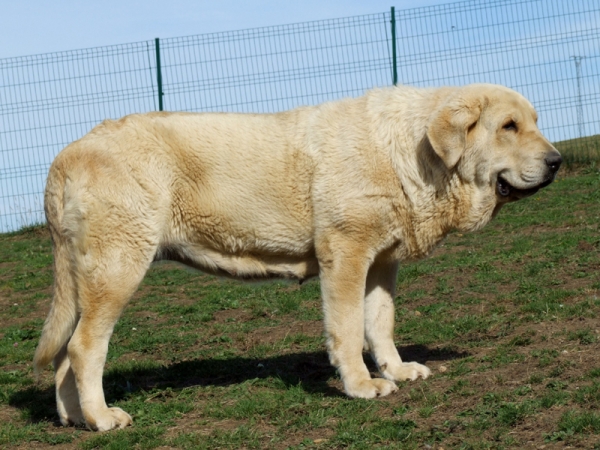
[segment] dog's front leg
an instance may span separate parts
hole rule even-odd
[[[381,373],[386,379],[395,381],[414,380],[420,377],[427,378],[431,373],[430,368],[415,362],[402,362],[401,358],[394,343],[394,306],[395,286],[397,274],[397,263],[392,261],[387,262],[376,261],[369,270],[366,286],[365,297],[365,324],[366,342],[371,354]]]
[[[397,390],[395,383],[381,378],[372,379],[362,357],[364,334],[364,302],[365,284],[370,262],[366,250],[356,243],[337,242],[335,246],[329,242],[326,248],[321,251],[320,272],[327,346],[331,363],[339,370],[344,386],[345,391],[350,397],[369,398],[386,395]]]

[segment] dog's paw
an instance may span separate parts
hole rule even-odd
[[[81,412],[73,414],[68,414],[64,412],[59,411],[59,418],[62,425],[66,427],[71,426],[85,425],[85,420]]]
[[[388,366],[381,370],[382,376],[388,380],[399,381],[404,381],[409,380],[413,381],[420,377],[424,379],[428,378],[431,374],[431,370],[424,365],[414,362],[410,362],[406,363],[402,363],[397,366]]]
[[[354,398],[369,398],[382,397],[398,390],[398,389],[395,383],[391,381],[379,378],[375,378],[352,383],[345,383],[344,386],[347,395]]]
[[[94,431],[106,431],[114,429],[121,429],[132,424],[132,417],[120,408],[116,407],[107,408],[100,413],[95,414],[93,418],[86,418],[86,424],[88,428]]]

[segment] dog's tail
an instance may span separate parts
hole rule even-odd
[[[75,276],[70,248],[72,241],[69,236],[69,226],[65,222],[65,202],[66,192],[68,188],[64,168],[61,164],[59,155],[50,169],[44,199],[45,212],[53,244],[54,268],[54,288],[52,305],[48,316],[45,322],[40,340],[34,356],[33,364],[36,375],[49,364],[68,341],[73,333],[78,320],[77,293]]]

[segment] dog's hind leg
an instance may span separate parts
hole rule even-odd
[[[384,378],[395,381],[414,380],[419,377],[426,378],[432,373],[426,366],[413,362],[403,363],[394,342],[394,306],[395,284],[397,273],[397,263],[391,263],[375,262],[369,270],[365,294],[365,340],[373,358]]]
[[[130,222],[122,226],[127,229],[114,230],[113,235],[105,236],[85,237],[85,243],[79,246],[76,257],[78,298],[80,311],[80,317],[74,332],[67,346],[67,353],[72,373],[76,383],[82,413],[86,426],[93,430],[104,431],[116,428],[124,428],[132,422],[130,415],[116,407],[109,408],[105,401],[102,383],[102,376],[110,339],[114,327],[126,304],[139,285],[153,258],[156,248],[150,241],[139,239],[142,227],[135,226]]]
[[[61,423],[66,426],[84,424],[85,422],[81,408],[75,379],[67,353],[67,346],[66,343],[56,356],[53,361],[55,372],[56,395],[57,407],[58,412]]]

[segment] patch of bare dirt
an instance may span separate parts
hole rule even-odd
[[[246,321],[251,320],[253,317],[251,313],[245,310],[241,309],[228,309],[224,310],[216,311],[213,315],[214,322],[217,323],[233,322]]]
[[[256,344],[272,344],[284,340],[286,337],[300,334],[313,337],[322,336],[324,331],[322,321],[296,321],[298,322],[287,323],[280,326],[260,328],[254,330],[247,335],[250,342],[254,342]]]

